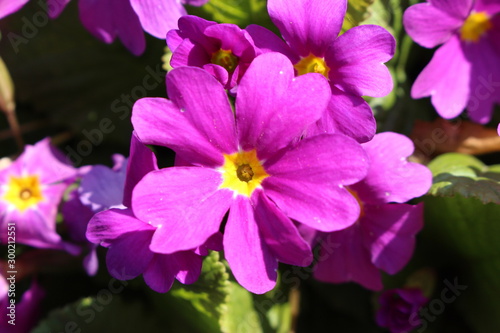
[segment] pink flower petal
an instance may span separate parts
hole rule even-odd
[[[300,235],[296,227],[290,219],[283,214],[275,204],[268,199],[262,191],[258,191],[253,197],[254,205],[254,217],[265,243],[280,262],[292,265],[303,266],[307,266],[311,263],[313,258],[311,248]]]
[[[380,26],[370,25],[361,25],[348,30],[335,41],[328,49],[325,57],[326,63],[330,68],[329,77],[332,85],[342,90],[358,96],[365,95],[375,97],[381,97],[386,95],[393,89],[393,84],[391,75],[384,63],[390,60],[394,54],[395,50],[395,39],[389,32]]]
[[[264,166],[271,176],[265,179],[262,184],[265,192],[287,216],[318,230],[325,231],[332,231],[345,228],[354,223],[359,215],[359,206],[355,198],[350,195],[343,185],[349,185],[362,179],[366,174],[368,166],[368,160],[359,144],[350,138],[338,135],[320,135],[299,141],[296,147],[286,149],[276,157],[266,162]]]
[[[255,45],[258,50],[262,53],[277,52],[285,55],[289,58],[292,63],[297,63],[300,59],[296,53],[279,37],[271,31],[259,25],[251,24],[244,29],[250,34]]]
[[[153,237],[150,249],[155,252],[168,254],[179,251],[194,249],[202,245],[213,235],[219,231],[220,224],[232,201],[233,192],[229,190],[218,190],[223,178],[220,173],[209,168],[193,167],[174,167],[148,173],[134,188],[132,199],[132,206],[134,213],[140,220],[148,222],[158,228]]]
[[[379,290],[383,287],[379,270],[372,264],[368,250],[364,247],[359,223],[356,224],[346,229],[332,233],[326,234],[321,242],[320,254],[314,272],[314,277],[321,281],[333,283],[357,282],[367,289],[375,290]]]
[[[465,56],[460,45],[460,41],[458,36],[454,36],[438,49],[429,63],[418,76],[412,87],[411,96],[416,99],[424,97],[431,96],[432,103],[436,110],[443,118],[450,119],[456,117],[464,110],[470,95],[470,83],[471,65],[469,61]]]
[[[342,134],[347,136],[353,138],[360,143],[366,142],[372,139],[376,131],[376,122],[372,111],[369,105],[363,98],[345,93],[332,86],[332,95],[326,111],[323,115],[322,118],[308,129],[307,134],[309,136],[325,133],[336,134]]]
[[[116,0],[102,0],[98,1],[90,0],[81,0],[78,2],[79,8],[79,12],[82,23],[89,32],[102,41],[109,44],[118,36],[125,46],[128,49],[135,55],[139,55],[143,53],[145,49],[145,39],[143,30],[138,17],[128,1]]]
[[[0,19],[5,17],[17,11],[23,7],[29,0],[0,0]]]
[[[463,18],[454,16],[437,8],[430,3],[426,2],[417,4],[410,7],[404,13],[403,21],[406,31],[415,42],[427,48],[432,48],[445,42],[450,39],[463,24],[464,20]],[[461,1],[453,1],[457,2]]]
[[[331,95],[329,86],[325,78],[318,74],[308,74],[294,78],[294,70],[290,61],[283,55],[276,53],[268,53],[259,56],[254,60],[241,81],[238,90],[238,97],[236,101],[236,117],[240,144],[243,150],[257,149],[259,158],[266,159],[278,150],[284,147],[304,133],[307,127],[319,119],[323,114]]]
[[[414,198],[425,195],[432,185],[432,175],[429,169],[421,164],[408,162],[407,158],[413,153],[414,149],[413,142],[408,138],[400,134],[389,132],[385,132],[376,135],[371,141],[362,144],[367,153],[370,161],[370,168],[367,175],[362,182],[350,186],[362,196],[362,200],[374,204],[378,204],[392,202],[397,202],[402,203]]]
[[[127,164],[125,186],[124,184],[123,204],[127,207],[131,207],[131,201],[132,191],[136,184],[148,173],[155,170],[158,170],[156,156],[145,144],[141,142],[135,132],[132,133],[130,152],[130,156]]]
[[[365,215],[360,222],[363,230],[363,242],[368,247],[371,254],[371,260],[376,267],[385,271],[390,274],[394,274],[401,270],[410,260],[414,250],[415,244],[415,236],[423,228],[423,203],[415,206],[404,204],[387,204],[378,206],[365,206]]]
[[[147,230],[143,231],[137,231],[132,233],[128,233],[121,236],[114,240],[110,246],[106,256],[106,261],[109,273],[114,277],[120,280],[129,280],[136,277],[144,272],[149,265],[152,259],[154,254],[150,251],[148,246],[154,231],[152,230]]]
[[[326,49],[337,37],[340,32],[347,6],[347,1],[329,0],[299,0],[291,2],[288,0],[268,0],[268,7],[269,15],[282,34],[284,38],[288,43],[300,56],[305,57],[312,53],[319,57],[324,56]]]
[[[177,28],[178,19],[187,13],[182,4],[177,1],[171,1],[163,0],[165,1],[151,0],[130,0],[131,5],[138,17],[144,30],[155,37],[162,39],[165,39],[168,31]]]
[[[239,195],[231,206],[228,221],[225,228],[223,241],[226,259],[238,283],[251,292],[258,294],[262,294],[274,288],[277,277],[278,262],[269,249],[259,231],[259,229],[254,217],[253,209],[248,199]]]
[[[205,71],[199,68],[189,67],[181,67],[172,70],[167,77],[168,95],[172,97],[171,101],[160,98],[143,98],[136,102],[133,109],[132,122],[139,138],[145,143],[166,146],[172,149],[189,163],[215,167],[223,164],[223,153],[229,154],[237,151],[236,134],[233,114],[225,90],[217,80]]]
[[[429,0],[432,6],[442,11],[458,18],[465,19],[469,14],[474,4],[475,0],[462,0],[458,1],[454,0]]]
[[[109,246],[110,242],[125,234],[140,231],[155,231],[154,227],[136,218],[130,209],[123,210],[119,209],[111,209],[98,213],[89,221],[86,234],[88,240],[93,243],[98,244],[103,242]]]

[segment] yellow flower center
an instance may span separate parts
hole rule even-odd
[[[224,163],[220,170],[222,172],[223,182],[219,188],[227,188],[235,192],[235,193],[250,197],[254,190],[260,186],[263,180],[269,176],[262,165],[257,156],[256,149],[249,151],[243,151],[228,155],[224,154]]]
[[[34,175],[35,176],[13,177],[11,176],[8,184],[6,192],[3,198],[5,200],[16,207],[16,209],[22,212],[31,207],[39,203],[43,198],[40,182],[38,176]]]
[[[347,189],[352,196],[356,199],[359,205],[360,209],[360,214],[358,218],[358,220],[362,218],[365,214],[364,209],[364,204],[360,198],[357,192],[349,188],[347,188]]]
[[[493,27],[488,15],[484,12],[477,12],[469,15],[461,29],[460,34],[461,32],[461,40],[466,41],[478,42],[482,35]]]
[[[212,54],[211,63],[224,67],[229,73],[233,73],[238,64],[239,58],[233,54],[231,50],[226,50],[220,49]]]
[[[298,75],[302,75],[308,73],[318,73],[324,75],[328,80],[328,75],[330,68],[326,64],[324,59],[314,56],[313,54],[309,54],[307,57],[303,58],[296,64],[294,66],[298,73]]]

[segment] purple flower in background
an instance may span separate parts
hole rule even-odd
[[[33,281],[29,289],[24,292],[20,300],[16,296],[16,302],[13,307],[10,302],[10,300],[15,298],[9,298],[9,289],[10,281],[6,279],[7,278],[0,273],[0,317],[2,318],[0,321],[0,332],[5,333],[24,333],[29,332],[37,322],[39,315],[39,308],[41,300],[45,297],[45,293],[35,280]],[[18,294],[18,290],[14,285],[15,293]]]
[[[420,325],[420,319],[418,315],[420,308],[426,304],[428,300],[423,294],[421,289],[417,288],[405,288],[403,289],[392,289],[384,291],[379,298],[380,307],[376,315],[376,321],[379,326],[386,328],[392,333],[407,333],[413,330]]]
[[[70,183],[76,177],[77,171],[65,161],[63,155],[51,145],[49,139],[44,139],[33,146],[27,145],[22,155],[10,165],[0,171],[0,230],[7,230],[9,225],[15,225],[16,235],[16,242],[40,248],[64,249],[72,253],[80,252],[78,248],[64,242],[56,231],[56,216],[63,193]],[[7,243],[7,233],[3,231],[0,235],[0,243]]]
[[[310,134],[321,133],[341,133],[352,137],[362,143],[371,139],[375,133],[376,125],[371,109],[361,96],[365,95],[376,97],[387,95],[392,89],[393,84],[389,69],[383,64],[392,58],[395,50],[395,41],[391,34],[382,27],[374,25],[357,26],[339,36],[347,6],[347,0],[328,0],[324,1],[304,0],[291,1],[287,0],[268,0],[268,10],[271,18],[280,31],[286,43],[267,29],[256,25],[250,25],[246,29],[252,37],[256,46],[263,52],[279,52],[287,55],[292,62],[298,75],[314,72],[324,75],[329,81],[333,93],[326,113],[319,123],[309,130]]]
[[[325,259],[318,261],[314,274],[315,278],[327,282],[337,283],[355,281],[369,289],[377,290],[382,288],[382,284],[379,269],[393,275],[403,268],[410,259],[415,245],[415,234],[423,227],[423,204],[415,205],[399,204],[426,193],[431,186],[432,176],[427,167],[414,163],[410,163],[406,159],[414,150],[412,142],[400,134],[386,132],[377,135],[369,142],[362,145],[367,153],[370,161],[370,168],[365,179],[347,188],[356,197],[362,210],[357,223],[346,229],[327,234],[323,233],[318,237],[323,244],[320,250],[320,256]]]
[[[111,43],[117,36],[121,41],[134,55],[139,55],[143,53],[145,48],[145,39],[143,30],[158,38],[165,39],[168,31],[177,28],[177,22],[180,17],[187,14],[182,4],[188,4],[200,6],[209,1],[169,0],[79,0],[80,17],[83,24],[94,36],[106,43]]]
[[[167,36],[167,44],[173,53],[170,65],[174,68],[181,66],[194,66],[203,68],[213,75],[228,89],[232,89],[239,81],[252,61],[257,55],[255,47],[249,34],[244,30],[233,24],[219,24],[194,16],[185,16],[179,19],[179,29],[170,31]]]
[[[201,6],[209,0],[97,0],[79,0],[80,19],[87,30],[97,38],[106,43],[111,43],[118,37],[126,47],[135,55],[141,55],[145,49],[145,39],[143,31],[164,40],[168,31],[177,28],[177,22],[180,17],[187,14],[183,4]],[[0,0],[0,19],[18,10],[30,0]],[[47,0],[48,13],[51,18],[55,18],[59,15],[70,0]]]
[[[84,259],[84,265],[86,272],[90,275],[95,275],[98,268],[98,261],[96,253],[96,245],[89,243],[85,235],[88,223],[95,213],[118,206],[122,206],[124,191],[127,160],[121,155],[113,155],[114,165],[112,169],[102,165],[97,165],[80,168],[85,170],[81,178],[79,187],[71,192],[68,200],[64,205],[62,209],[62,213],[68,229],[69,235],[72,240],[81,244],[88,245],[88,253]]]
[[[153,252],[168,253],[191,249],[201,245],[221,229],[221,222],[229,209],[228,221],[223,228],[223,244],[226,258],[237,281],[247,289],[255,293],[265,293],[274,287],[277,276],[278,261],[295,265],[306,266],[312,262],[312,253],[309,246],[300,236],[291,218],[318,230],[331,231],[342,229],[352,224],[360,213],[356,200],[342,187],[356,182],[365,176],[368,167],[365,153],[359,144],[347,136],[322,134],[298,141],[305,129],[321,117],[331,95],[327,81],[319,74],[309,74],[295,78],[293,66],[285,56],[277,53],[269,53],[256,57],[239,83],[234,114],[222,85],[212,76],[205,71],[195,67],[181,67],[173,69],[167,76],[167,92],[170,100],[159,98],[145,98],[136,102],[133,109],[132,122],[139,137],[144,143],[165,146],[174,150],[179,158],[192,166],[167,168],[147,174],[135,187],[132,198],[132,209],[136,217],[156,227],[150,247]]]
[[[130,208],[122,207],[126,209],[115,208],[103,211],[95,215],[88,224],[87,239],[93,243],[108,247],[106,261],[110,274],[117,279],[124,280],[132,279],[142,274],[147,285],[152,289],[158,292],[167,292],[171,287],[175,279],[185,284],[194,283],[201,272],[202,260],[201,256],[207,253],[206,249],[182,251],[170,254],[161,254],[152,252],[149,247],[152,238],[157,228],[146,221],[138,219]],[[131,193],[136,184],[143,176],[152,171],[157,170],[156,159],[152,151],[148,148],[133,134],[129,161],[127,165],[127,178],[125,182],[125,192],[121,192],[125,206],[130,207]],[[212,239],[206,244],[209,248],[214,248]]]
[[[411,92],[413,98],[431,97],[431,101],[440,116],[449,119],[457,116],[466,108],[471,119],[476,122],[485,123],[491,119],[492,110],[495,103],[500,103],[500,65],[500,14],[500,5],[499,1],[483,0],[457,0],[452,2],[445,0],[432,0],[427,2],[414,5],[408,8],[404,15],[404,25],[407,32],[415,42],[424,47],[431,48],[443,44],[435,53],[430,62],[416,79]]]

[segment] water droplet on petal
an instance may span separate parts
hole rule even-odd
[[[185,108],[180,108],[180,112],[183,113],[185,112]]]
[[[386,197],[387,196],[390,196],[391,195],[390,192],[385,192]]]

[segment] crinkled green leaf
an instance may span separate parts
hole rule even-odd
[[[36,328],[31,331],[33,333],[74,332],[102,332],[115,333],[130,332],[159,332],[161,331],[156,318],[146,311],[144,306],[138,300],[132,303],[128,301],[126,302],[118,295],[109,296],[87,297],[65,307],[52,311],[46,319],[42,320]]]
[[[202,273],[199,279],[196,283],[178,288],[170,292],[173,296],[190,301],[198,311],[203,312],[212,317],[218,319],[226,309],[226,305],[229,293],[229,275],[224,264],[219,259],[219,253],[215,251],[205,258],[203,265]]]
[[[456,272],[458,280],[468,286],[454,305],[477,332],[493,332],[500,324],[500,305],[497,300],[500,295],[500,201],[499,166],[489,167],[474,157],[467,155],[452,153],[440,156],[430,163],[429,167],[433,173],[434,179],[430,194],[425,197],[425,219],[426,223],[422,237],[428,246],[426,250],[431,252],[437,264]]]
[[[434,176],[433,185],[429,193],[435,196],[453,196],[459,194],[466,198],[474,197],[478,199],[483,203],[493,203],[500,204],[500,173],[496,172],[499,166],[493,167],[488,167],[473,156],[455,153],[451,153],[439,156],[428,165]]]
[[[220,323],[221,323],[221,330],[228,333],[237,332],[246,332],[259,333],[263,332],[260,321],[258,312],[254,308],[253,296],[247,290],[243,288],[235,282],[230,282],[229,287],[229,295],[226,310],[222,315]]]
[[[150,291],[149,294],[154,304],[155,310],[158,316],[164,316],[164,319],[170,328],[172,332],[217,333],[221,332],[220,318],[226,312],[230,285],[228,280],[229,276],[226,270],[226,266],[220,261],[218,252],[211,252],[204,260],[202,272],[198,281],[190,285],[181,285],[176,283],[170,291],[165,294],[160,294]],[[168,314],[161,314],[168,310]]]

